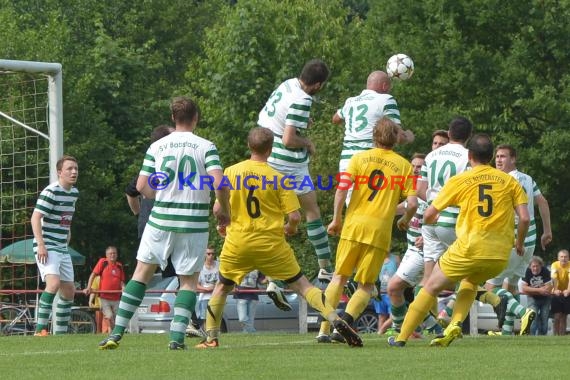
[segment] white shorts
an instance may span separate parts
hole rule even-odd
[[[411,286],[415,286],[422,280],[424,271],[424,259],[422,254],[416,249],[408,248],[404,255],[400,264],[395,274]]]
[[[529,265],[535,249],[534,247],[525,247],[525,254],[522,256],[517,256],[516,249],[512,249],[507,267],[497,277],[487,280],[487,282],[495,286],[502,286],[505,279],[507,279],[509,285],[514,286],[518,286],[519,279],[523,278]]]
[[[45,282],[46,275],[55,275],[59,276],[60,281],[74,282],[74,271],[72,262],[70,254],[66,253],[62,253],[55,251],[48,251],[47,263],[43,264],[38,261],[37,253],[35,256],[36,262],[43,282]]]
[[[444,227],[433,225],[422,225],[422,235],[424,244],[423,247],[424,261],[432,261],[436,262],[447,249],[456,239],[455,228]]]
[[[308,165],[301,167],[290,167],[272,163],[268,163],[271,167],[290,179],[290,186],[297,196],[301,195],[306,194],[312,191],[315,191],[315,187],[313,183],[308,169]]]
[[[176,274],[181,275],[191,275],[201,270],[203,266],[209,236],[208,232],[194,233],[182,233],[160,230],[152,226],[147,224],[142,235],[141,240],[136,259],[139,261],[150,264],[156,264],[160,266],[163,271],[166,267],[170,256]]]

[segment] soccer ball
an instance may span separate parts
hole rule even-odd
[[[386,68],[386,72],[390,78],[394,78],[402,80],[406,80],[410,78],[413,74],[414,70],[414,64],[411,58],[405,54],[396,54],[389,58]]]

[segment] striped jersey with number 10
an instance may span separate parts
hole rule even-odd
[[[385,116],[389,118],[396,123],[400,125],[400,114],[396,100],[391,94],[382,94],[372,90],[365,89],[357,96],[348,98],[342,108],[337,111],[337,115],[345,121],[345,131],[343,145],[339,167],[339,172],[345,171],[348,166],[349,159],[356,153],[361,151],[370,149],[374,146],[373,139],[373,129],[378,120]]]
[[[147,151],[139,175],[144,176],[149,176],[149,180],[160,179],[161,185],[154,185],[156,189],[155,200],[148,223],[157,229],[182,233],[201,232],[207,232],[210,204],[210,188],[206,184],[208,172],[217,169],[222,170],[219,156],[216,148],[213,143],[190,132],[179,132],[175,131],[152,144]]]
[[[68,191],[59,184],[59,182],[54,182],[46,187],[40,194],[34,210],[44,215],[42,222],[42,234],[47,250],[56,252],[67,253],[67,242],[72,219],[75,209],[75,204],[79,196],[79,192],[75,186]],[[34,238],[33,249],[37,253],[37,244]]]
[[[311,107],[313,99],[301,88],[301,84],[297,78],[293,78],[284,82],[272,93],[265,106],[259,114],[258,125],[270,129],[274,135],[274,141],[271,155],[267,162],[292,167],[300,167],[308,165],[309,161],[309,157],[306,148],[288,148],[284,146],[282,139],[286,125],[297,128],[297,134],[302,129],[308,128]]]
[[[445,184],[452,177],[465,171],[468,166],[468,150],[463,145],[455,143],[449,143],[430,152],[426,157],[424,165],[422,166],[419,181],[427,181],[426,201],[430,204],[434,200]],[[457,218],[459,213],[459,207],[451,206],[441,211],[437,224],[438,226],[454,228],[457,222]]]

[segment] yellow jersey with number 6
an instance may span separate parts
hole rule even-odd
[[[286,177],[272,168],[265,162],[247,160],[228,167],[224,173],[225,177],[222,184],[228,186],[230,190],[231,222],[227,229],[226,244],[241,246],[247,241],[248,245],[255,244],[270,248],[275,243],[284,241],[284,218],[286,214],[298,210],[300,206],[298,199]]]

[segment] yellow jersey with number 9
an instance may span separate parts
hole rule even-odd
[[[375,148],[355,154],[351,159],[346,173],[340,173],[339,188],[345,187],[352,182],[352,193],[341,234],[341,238],[370,245],[387,251],[390,247],[392,228],[397,204],[408,196],[415,196],[415,180],[411,164],[403,157],[391,150]]]

